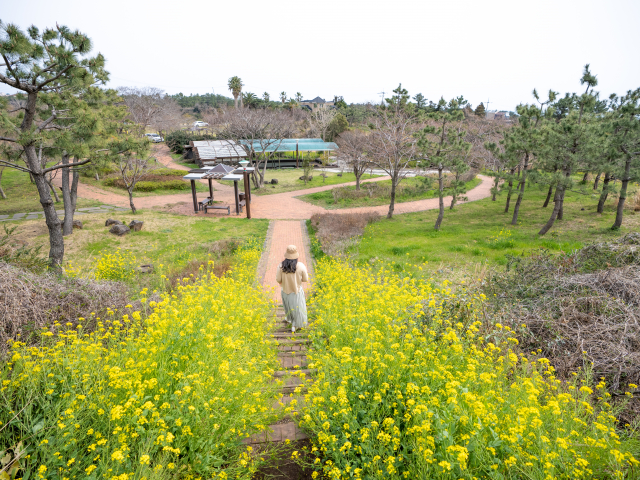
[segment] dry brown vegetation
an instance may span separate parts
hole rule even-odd
[[[68,322],[76,326],[80,317],[87,319],[82,325],[85,332],[92,330],[94,326],[93,318],[105,316],[107,307],[122,309],[128,304],[127,287],[117,282],[62,278],[50,273],[40,274],[16,267],[0,261],[0,356],[6,353],[9,346],[8,341],[18,339],[29,344],[39,340],[37,333],[44,329],[55,331],[54,323],[58,322],[63,325]],[[93,311],[96,316],[90,316]]]
[[[553,256],[544,252],[526,259],[514,259],[505,273],[496,274],[489,280],[487,296],[495,299],[494,319],[517,331],[521,349],[525,352],[540,350],[540,354],[549,359],[561,378],[567,378],[579,370],[588,371],[597,379],[605,376],[610,392],[615,396],[625,391],[629,383],[640,384],[640,233],[631,233],[616,241],[594,244],[567,255]],[[637,409],[633,404],[627,412]]]
[[[345,255],[349,247],[353,245],[357,242],[357,238],[362,235],[366,226],[378,220],[381,216],[376,212],[367,212],[363,213],[334,214],[332,213],[320,214],[315,214],[311,217],[310,221],[315,231],[315,235],[321,245],[323,252],[328,255],[335,256],[341,256]]]

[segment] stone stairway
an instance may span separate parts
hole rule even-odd
[[[276,314],[277,319],[276,327],[271,336],[276,342],[281,369],[273,373],[274,381],[284,379],[284,384],[281,390],[281,398],[275,402],[273,408],[277,410],[285,410],[293,406],[293,411],[298,411],[303,405],[304,400],[302,396],[306,391],[310,376],[316,371],[307,368],[308,361],[306,356],[310,341],[307,334],[307,329],[297,332],[294,335],[285,319],[284,311],[280,305]],[[306,434],[298,428],[297,421],[288,411],[281,420],[275,424],[268,427],[265,431],[245,439],[243,443],[251,445],[271,442],[296,441],[308,438]]]

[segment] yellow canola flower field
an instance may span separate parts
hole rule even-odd
[[[629,450],[629,442],[621,440],[614,427],[615,419],[602,383],[593,389],[577,380],[572,386],[559,382],[547,360],[514,352],[517,340],[506,327],[481,325],[483,296],[411,279],[395,277],[391,270],[356,267],[325,257],[316,267],[316,291],[312,308],[316,316],[309,367],[317,369],[300,416],[300,425],[315,437],[312,448],[315,457],[314,479],[322,473],[329,479],[545,479],[638,478],[638,462]]]
[[[28,348],[19,343],[13,345],[10,362],[0,367],[0,449],[23,450],[18,477],[62,479],[83,478],[129,479],[192,478],[251,478],[257,467],[247,447],[242,446],[241,439],[263,430],[275,420],[272,405],[279,396],[277,384],[271,381],[277,365],[277,352],[266,338],[273,327],[273,304],[255,284],[255,272],[260,253],[256,248],[238,251],[233,269],[221,278],[205,274],[200,280],[180,286],[174,295],[165,295],[159,303],[149,302],[147,318],[138,311],[114,312],[110,319],[98,319],[98,329],[85,335],[81,327],[50,337],[47,346]]]

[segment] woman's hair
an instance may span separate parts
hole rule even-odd
[[[297,264],[298,260],[296,259],[284,259],[282,263],[282,272],[285,273],[295,273],[296,271]]]

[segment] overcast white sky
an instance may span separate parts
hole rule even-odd
[[[230,96],[225,83],[233,75],[241,76],[246,89],[260,96],[266,91],[275,99],[282,90],[292,97],[299,90],[305,98],[343,96],[347,102],[380,101],[379,91],[391,92],[400,81],[412,96],[419,92],[431,100],[463,95],[475,106],[490,99],[489,109],[513,110],[519,102],[532,102],[531,90],[581,91],[579,80],[583,66],[588,62],[599,79],[598,90],[604,95],[639,87],[640,0],[535,0],[397,0],[393,1],[327,0],[316,2],[294,0],[168,1],[164,0],[91,2],[76,0],[32,1],[0,0],[0,19],[25,28],[32,24],[42,28],[64,23],[91,36],[96,49],[106,56],[112,86],[154,86],[171,93],[218,93]],[[0,86],[1,92],[11,92],[9,87]]]

